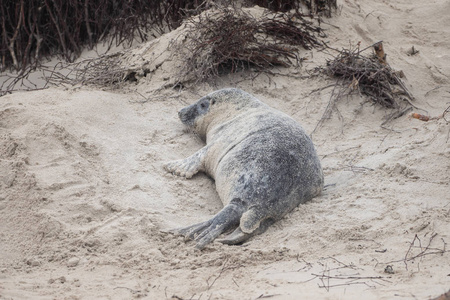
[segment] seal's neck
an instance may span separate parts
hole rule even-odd
[[[244,111],[237,111],[234,106],[230,103],[224,103],[219,106],[215,107],[206,114],[197,119],[195,126],[195,130],[199,135],[202,139],[206,140],[209,132],[215,128],[219,127],[224,124],[244,113]]]

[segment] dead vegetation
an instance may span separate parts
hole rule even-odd
[[[415,266],[419,272],[420,270],[420,263],[425,256],[432,255],[443,255],[448,252],[447,248],[447,244],[443,238],[440,239],[442,243],[441,247],[432,247],[433,242],[435,238],[438,234],[436,233],[432,233],[428,240],[428,243],[425,245],[423,245],[421,240],[417,234],[416,234],[411,242],[409,247],[403,259],[387,262],[386,264],[401,262],[403,262],[405,266],[406,270],[408,270],[408,263],[413,264],[416,262]]]
[[[402,72],[394,71],[385,61],[385,57],[384,53],[379,55],[363,55],[363,52],[373,47],[377,50],[381,45],[381,41],[367,48],[360,50],[359,46],[354,49],[342,49],[334,59],[328,61],[326,67],[322,69],[324,73],[339,80],[341,84],[341,95],[355,91],[359,92],[367,97],[375,103],[388,108],[400,108],[405,100],[407,102],[414,99],[401,80]]]
[[[1,77],[0,96],[19,90],[35,90],[47,87],[50,79],[60,82],[74,82],[67,77],[67,73],[78,72],[85,63],[69,66],[69,70],[62,70],[61,65],[63,61],[71,63],[77,59],[85,48],[94,49],[99,42],[103,43],[109,51],[110,47],[122,45],[130,46],[133,41],[143,42],[178,27],[185,18],[197,14],[201,11],[210,7],[209,1],[187,0],[160,0],[146,1],[142,0],[124,1],[90,0],[2,0],[0,7],[0,28],[1,32],[0,47],[0,67]],[[55,56],[63,60],[52,71],[40,63],[49,56]],[[35,73],[41,73],[46,82],[43,87],[36,84]],[[94,68],[99,71],[105,67],[99,62],[89,61],[89,65],[94,64]],[[108,66],[112,62],[108,57]],[[118,74],[123,70],[118,70],[114,73]]]
[[[104,87],[109,87],[113,89],[121,88],[126,81],[130,80],[130,76],[134,71],[124,67],[122,63],[124,52],[118,52],[113,54],[103,55],[97,58],[89,59],[66,66],[61,69],[56,68],[51,72],[47,78],[48,82],[57,86],[63,84],[78,85],[90,85]],[[70,71],[64,74],[64,69]]]
[[[393,118],[397,118],[403,115],[413,107],[415,107],[412,102],[414,98],[410,93],[402,81],[403,72],[393,70],[386,61],[386,56],[382,46],[382,42],[378,42],[364,49],[360,49],[360,44],[353,48],[339,50],[331,49],[339,53],[331,59],[327,61],[326,66],[316,69],[319,73],[324,74],[337,79],[336,83],[327,87],[333,87],[329,103],[320,121],[317,125],[314,131],[322,124],[324,120],[329,118],[333,110],[336,110],[336,103],[341,99],[356,93],[366,97],[373,103],[386,108],[396,109],[388,118],[385,123]]]
[[[54,55],[59,56],[70,63],[79,56],[84,47],[93,48],[97,42],[107,42],[109,46],[130,43],[136,39],[145,41],[152,36],[158,36],[168,30],[172,30],[178,27],[185,18],[195,15],[224,1],[198,0],[158,0],[146,1],[142,0],[126,1],[86,0],[3,0],[0,9],[0,25],[1,29],[0,52],[1,61],[0,72],[11,67],[17,71],[25,68],[30,65],[36,67],[43,57]],[[313,14],[324,12],[330,15],[332,7],[336,8],[336,0],[280,0],[274,1],[254,0],[249,2],[277,11],[299,10],[302,4],[308,7]],[[232,4],[240,1],[231,1]]]
[[[307,20],[299,13],[290,14],[286,13],[267,13],[263,16],[258,18],[241,9],[222,8],[202,14],[186,23],[187,29],[184,40],[179,40],[175,46],[175,51],[185,53],[182,69],[179,78],[181,82],[192,79],[196,81],[205,81],[223,74],[232,73],[251,68],[261,71],[267,70],[275,66],[281,66],[286,67],[300,64],[299,47],[309,49],[323,45],[320,39],[324,35],[322,30],[311,21]]]
[[[306,6],[310,12],[312,15],[321,14],[331,18],[331,14],[334,9],[337,9],[337,0],[251,0],[252,3],[269,9],[275,11],[279,11],[286,12],[292,10],[301,11],[302,5]]]
[[[71,63],[77,58],[84,47],[93,48],[96,43],[104,41],[110,46],[130,43],[134,40],[146,41],[150,37],[178,27],[184,18],[208,7],[204,1],[190,0],[117,1],[95,0],[64,0],[3,0],[0,10],[1,28],[0,53],[1,59],[0,72],[10,67],[18,71],[30,65],[36,67],[41,59],[50,55],[56,55]]]
[[[294,65],[299,66],[301,61],[300,50],[323,46],[321,39],[324,35],[321,28],[298,13],[274,13],[266,10],[262,16],[256,17],[252,15],[246,10],[234,7],[221,7],[201,14],[187,21],[186,27],[178,38],[170,47],[170,51],[180,59],[180,69],[174,80],[175,83],[198,82],[210,80],[222,75],[237,72],[251,68],[260,72],[270,72],[271,68],[278,66],[285,67]],[[149,61],[143,59],[139,64],[132,67],[126,67],[123,63],[131,53],[120,52],[115,54],[106,55],[72,64],[66,68],[70,72],[64,72],[56,69],[48,73],[48,82],[56,85],[65,84],[88,84],[112,88],[120,88],[126,82],[135,81],[151,72],[148,67]]]
[[[136,40],[142,42],[178,27],[187,17],[196,16],[202,12],[213,7],[219,8],[215,13],[206,14],[202,19],[191,19],[189,25],[192,30],[200,30],[201,36],[191,32],[186,47],[197,55],[186,62],[185,73],[194,70],[201,80],[227,72],[234,72],[250,66],[265,69],[275,66],[286,66],[299,61],[297,45],[307,49],[318,46],[321,42],[318,37],[323,34],[320,28],[304,18],[302,8],[309,7],[309,15],[312,21],[314,13],[329,15],[336,6],[336,0],[308,0],[248,1],[247,4],[265,7],[272,12],[272,16],[258,20],[238,9],[240,1],[183,0],[157,1],[125,1],[114,2],[102,0],[67,1],[57,0],[4,0],[0,10],[0,25],[2,34],[0,42],[0,70],[3,77],[0,96],[18,90],[33,90],[43,88],[35,85],[29,75],[37,70],[45,74],[46,86],[53,80],[59,83],[93,83],[110,85],[130,79],[130,70],[112,69],[120,66],[117,55],[106,55],[97,60],[91,60],[69,66],[68,70],[58,71],[59,65],[52,71],[41,64],[42,59],[51,56],[57,56],[70,63],[76,60],[84,48],[93,49],[98,42],[103,42],[109,50],[112,46],[129,45]],[[234,8],[230,10],[223,7],[225,3]],[[67,72],[76,77],[67,77]]]

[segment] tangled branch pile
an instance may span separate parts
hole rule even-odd
[[[399,72],[395,72],[381,57],[375,55],[369,56],[363,56],[361,53],[365,50],[373,47],[377,49],[381,44],[377,43],[361,51],[359,47],[355,49],[344,49],[332,60],[327,62],[327,66],[322,71],[330,76],[339,78],[341,83],[341,90],[338,96],[355,91],[358,91],[367,96],[374,102],[388,108],[393,108],[400,109],[402,100],[413,100],[413,98],[399,77]]]
[[[11,66],[17,70],[24,69],[30,64],[36,65],[42,57],[49,55],[58,55],[70,62],[79,56],[83,47],[87,45],[91,48],[99,41],[109,41],[110,47],[114,42],[118,45],[126,42],[130,43],[137,37],[143,41],[147,40],[149,32],[162,32],[165,28],[170,29],[178,27],[183,18],[201,8],[203,1],[195,0],[143,0],[121,1],[95,0],[2,0],[0,7],[0,22],[1,30],[0,51],[1,60],[0,65],[0,72]]]
[[[326,16],[330,18],[332,9],[337,9],[337,0],[252,0],[253,3],[263,7],[276,11],[281,11],[285,12],[290,10],[294,10],[299,11],[302,4],[307,6],[311,13],[312,14],[317,14],[322,13]]]
[[[179,41],[175,47],[177,51],[186,53],[179,81],[185,81],[193,77],[197,81],[203,81],[227,73],[233,73],[251,67],[264,70],[274,66],[288,66],[300,62],[298,54],[299,46],[309,49],[323,45],[318,37],[324,36],[321,28],[306,20],[298,13],[291,15],[286,13],[268,14],[258,19],[247,12],[239,9],[223,8],[215,11],[202,14],[187,23],[187,32],[183,41]]]

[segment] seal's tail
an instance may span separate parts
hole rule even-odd
[[[264,219],[266,220],[262,221],[257,229],[250,233],[245,233],[240,229],[242,228],[238,227],[230,234],[225,237],[225,238],[218,240],[219,242],[230,245],[234,245],[239,244],[244,242],[248,239],[256,235],[258,235],[263,233],[276,221],[273,219]]]

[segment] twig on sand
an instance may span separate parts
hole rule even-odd
[[[230,265],[229,262],[229,257],[227,257],[224,261],[219,272],[217,276],[213,275],[209,277],[206,281],[207,285],[207,290],[210,290],[218,279],[220,278],[225,271],[230,270],[232,270],[241,267],[241,265]],[[214,278],[210,284],[210,280],[213,278],[214,276]]]
[[[320,273],[312,273],[313,278],[307,281],[315,279],[319,279],[321,283],[318,283],[319,288],[325,288],[328,292],[330,288],[343,286],[356,285],[365,285],[372,288],[376,287],[376,285],[383,285],[384,282],[391,282],[385,278],[387,277],[379,276],[360,276],[357,270],[361,268],[356,267],[353,263],[347,264],[340,261],[333,257],[328,257],[324,259],[331,260],[339,265],[339,266],[330,268],[328,263],[323,264],[323,271]],[[352,270],[352,274],[341,274],[346,270]]]
[[[210,290],[218,279],[219,279],[225,270],[227,269],[226,266],[228,262],[228,259],[226,259],[222,265],[221,269],[220,270],[218,275],[216,276],[215,277],[211,283],[208,281],[213,277],[214,277],[213,275],[209,277],[206,281],[207,285],[207,290]]]
[[[443,255],[444,253],[449,252],[446,248],[447,243],[442,239],[443,244],[442,248],[437,248],[431,247],[432,242],[437,235],[437,233],[433,233],[430,238],[427,245],[423,248],[422,243],[418,235],[416,234],[411,242],[409,242],[409,247],[403,259],[396,260],[387,262],[386,264],[394,263],[399,262],[403,262],[407,271],[408,269],[408,262],[413,262],[417,259],[421,259],[425,256],[432,255]],[[420,249],[420,252],[416,254],[412,254],[414,249]],[[417,267],[420,271],[420,266],[418,262]]]
[[[377,281],[391,282],[382,276],[333,276],[322,274],[316,274],[312,273],[311,275],[315,276],[321,280],[322,284],[318,284],[319,288],[325,288],[328,292],[330,288],[335,287],[353,285],[365,285],[372,288],[375,286],[370,284],[365,280],[368,280],[378,285],[382,285],[382,283]],[[345,280],[346,282],[344,283],[330,284],[330,280]]]
[[[266,295],[262,294],[255,299],[261,299],[270,298],[281,295],[282,294],[274,294]]]

